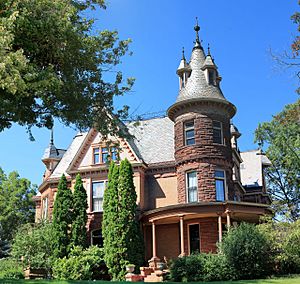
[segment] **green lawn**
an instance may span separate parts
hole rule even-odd
[[[258,280],[252,280],[234,281],[212,282],[191,282],[189,283],[195,284],[199,283],[200,284],[221,284],[225,283],[230,284],[252,284],[250,283],[257,284],[300,284],[300,276],[298,275],[296,276],[287,278],[287,277]],[[128,284],[128,282],[124,282],[94,281],[59,281],[53,280],[49,281],[45,280],[1,280],[0,278],[0,283],[3,284],[10,284],[14,283],[21,284],[74,284],[78,283],[83,284],[124,284]],[[168,284],[178,284],[178,282],[165,282]]]

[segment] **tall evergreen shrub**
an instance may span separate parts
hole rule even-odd
[[[88,217],[87,216],[87,211],[88,206],[87,199],[87,194],[85,189],[83,186],[82,180],[80,174],[77,174],[76,179],[73,196],[73,216],[71,232],[71,241],[70,246],[80,246],[84,248],[87,246],[87,234],[86,225]]]
[[[70,239],[69,233],[71,229],[72,217],[72,194],[71,190],[67,186],[67,181],[65,175],[63,174],[60,180],[54,204],[52,225],[53,233],[53,243],[52,241],[54,257],[58,258],[62,258],[67,256]]]

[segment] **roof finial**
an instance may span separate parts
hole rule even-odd
[[[182,47],[182,59],[185,60],[184,47]]]
[[[211,56],[210,49],[210,44],[208,42],[207,55]]]
[[[198,24],[198,17],[196,17],[196,27],[195,25],[194,29],[196,32],[196,44],[200,44],[199,35],[199,33],[198,33],[200,29],[199,25]]]
[[[51,128],[50,141],[50,145],[54,145],[53,132],[53,127]]]

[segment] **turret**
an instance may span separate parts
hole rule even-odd
[[[49,145],[45,150],[42,158],[42,162],[45,164],[46,168],[46,170],[43,177],[44,180],[47,179],[54,170],[58,163],[61,159],[66,151],[66,150],[61,149],[57,149],[54,144],[53,133],[53,129],[52,127],[50,137],[50,141]]]
[[[189,202],[222,201],[229,199],[233,199],[232,170],[233,165],[232,156],[230,124],[230,119],[234,116],[236,109],[234,105],[226,100],[220,88],[219,83],[221,79],[218,74],[218,69],[211,55],[209,49],[206,56],[199,38],[199,30],[198,21],[194,29],[196,33],[196,38],[189,63],[186,63],[185,56],[181,61],[180,67],[177,71],[177,75],[184,74],[188,69],[189,75],[186,81],[180,87],[176,102],[168,109],[168,116],[174,122],[175,144],[175,160],[177,169],[178,183],[178,202],[181,203]]]

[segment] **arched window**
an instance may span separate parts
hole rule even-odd
[[[92,245],[96,245],[100,247],[103,247],[103,243],[102,230],[100,229],[96,229],[98,230],[93,230],[91,233],[91,243]]]

